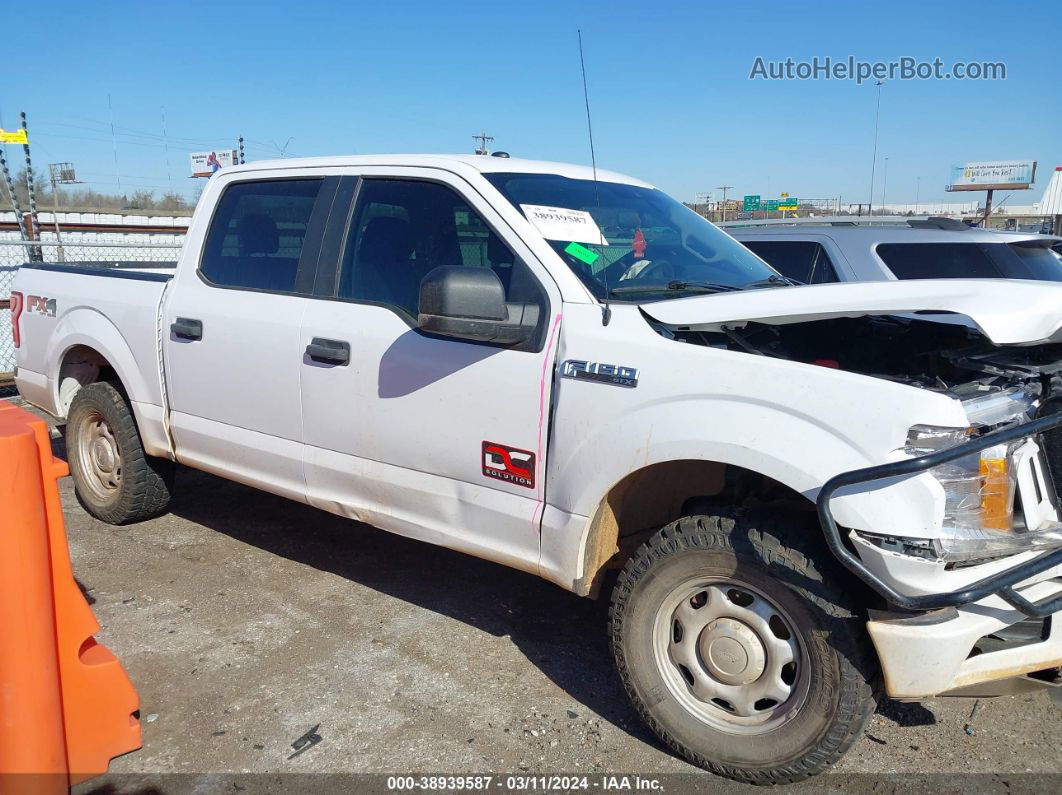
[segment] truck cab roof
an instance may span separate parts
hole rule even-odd
[[[574,179],[591,180],[595,179],[595,171],[591,166],[566,163],[484,155],[448,154],[380,154],[279,159],[258,161],[224,169],[225,174],[279,170],[288,170],[312,168],[342,168],[372,166],[400,166],[430,168],[438,168],[459,173],[471,170],[483,173],[516,173],[553,174]],[[596,174],[597,181],[626,184],[649,188],[655,187],[648,183],[620,173],[598,168]]]

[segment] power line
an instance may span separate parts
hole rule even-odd
[[[116,178],[118,179],[118,189],[121,190],[118,160],[118,155],[117,142],[115,138],[115,133],[113,112],[113,108],[110,94],[108,92],[108,107],[110,114],[110,122],[111,136],[113,149]]]
[[[94,137],[51,132],[37,132],[35,137],[61,138],[66,139],[103,142],[111,142],[110,138],[103,139]],[[142,140],[127,140],[122,132],[116,132],[116,138],[121,144],[153,148],[163,148],[166,144],[160,137],[156,143]],[[220,139],[212,143],[203,141],[187,143],[177,139],[175,141],[183,146],[198,146],[204,148],[231,146],[231,139]],[[175,142],[172,138],[168,142]]]
[[[145,138],[153,140],[168,140],[174,142],[198,145],[212,145],[232,139],[228,136],[196,138],[169,135],[161,136],[157,134],[141,131],[115,124],[114,128],[117,135],[122,136]],[[54,126],[65,127],[99,133],[107,133],[111,127],[108,123],[91,120],[86,120],[97,126],[89,126],[57,121],[45,121],[40,123],[46,126]],[[268,144],[259,141],[266,147]]]

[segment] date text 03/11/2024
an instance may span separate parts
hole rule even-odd
[[[387,778],[386,786],[389,791],[449,791],[456,790],[483,791],[500,790],[512,792],[544,791],[559,792],[582,791],[619,792],[642,792],[663,791],[663,783],[659,778],[630,775],[606,775],[598,777],[584,776],[520,774],[503,776],[485,775],[391,776]]]

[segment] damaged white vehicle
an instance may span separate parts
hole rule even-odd
[[[81,501],[95,516],[113,523],[137,522],[167,509],[176,461],[393,531],[536,573],[579,595],[610,595],[612,643],[619,674],[642,717],[672,750],[717,773],[757,784],[794,781],[824,770],[858,740],[880,692],[899,699],[1021,693],[1060,685],[1062,656],[1062,549],[1056,483],[1062,470],[1062,287],[1054,283],[956,280],[793,286],[749,251],[678,202],[637,179],[584,167],[489,157],[379,156],[256,163],[218,172],[203,192],[177,269],[29,264],[18,273],[13,298],[19,387],[25,399],[66,420],[71,469]],[[970,323],[940,323],[943,313],[965,315]]]

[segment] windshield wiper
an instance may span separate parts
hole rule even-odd
[[[707,292],[721,292],[736,291],[743,288],[732,285],[717,283],[674,280],[664,284],[629,285],[614,288],[609,291],[610,295],[617,295],[639,293],[665,292],[672,291]]]
[[[796,280],[785,277],[776,274],[772,274],[768,277],[745,284],[742,289],[769,287],[781,287],[798,286],[803,284]]]

